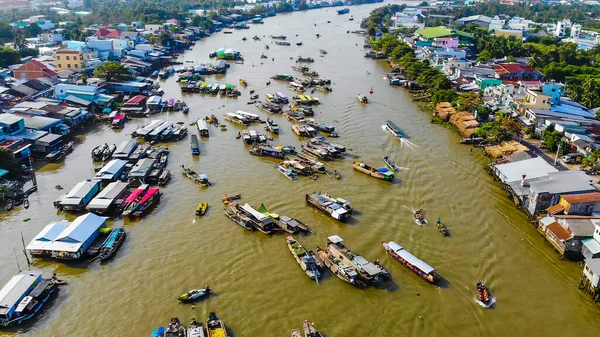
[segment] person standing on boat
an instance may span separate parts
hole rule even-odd
[[[438,225],[441,224],[441,219],[442,218],[438,217],[437,222]]]

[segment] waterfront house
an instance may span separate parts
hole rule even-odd
[[[558,203],[546,209],[549,215],[571,215],[590,216],[595,212],[600,211],[600,192],[590,192],[592,193],[562,195]]]
[[[57,119],[43,116],[30,116],[24,115],[24,122],[26,129],[37,131],[45,131],[49,133],[57,134],[62,135],[68,135],[70,132],[70,128],[62,123],[61,119]]]
[[[119,181],[116,181],[109,184],[93,199],[89,203],[86,208],[90,211],[99,214],[107,214],[113,210],[117,205],[118,199],[123,199],[128,192],[128,183]]]
[[[536,80],[534,81],[542,80],[545,76],[544,74],[536,70],[519,63],[511,62],[507,63],[500,63],[493,66],[494,70],[496,74],[496,78],[498,78],[504,81],[509,81],[515,82],[525,80]]]
[[[53,69],[47,65],[37,60],[33,59],[25,63],[14,69],[13,70],[13,77],[19,79],[34,79],[46,77],[48,78],[55,79],[57,76],[57,72]]]
[[[524,205],[530,216],[534,216],[539,212],[557,203],[562,195],[567,194],[574,194],[595,192],[596,190],[592,183],[590,178],[584,172],[571,170],[567,171],[552,172],[543,177],[537,178],[525,183],[525,186],[529,185],[529,189]]]
[[[73,211],[82,211],[92,199],[94,197],[99,193],[102,186],[102,180],[89,179],[80,182],[73,187],[72,190],[58,200],[58,205],[66,210]]]
[[[550,164],[545,161],[541,156],[529,159],[507,163],[493,166],[493,172],[497,179],[503,184],[511,185],[516,184],[523,186],[530,180],[546,176],[550,173],[554,172],[558,172],[558,170]]]
[[[600,258],[589,258],[585,260],[585,265],[584,263],[583,273],[580,281],[579,288],[585,291],[590,294],[595,302],[600,302]]]
[[[110,182],[119,180],[121,176],[127,165],[127,161],[122,160],[118,159],[113,159],[105,165],[96,173],[95,178],[96,179],[102,180],[103,184],[106,184]]]
[[[549,216],[541,219],[537,228],[559,253],[561,257],[565,256],[573,260],[581,260],[583,257],[582,253],[583,245],[583,241],[592,238],[597,224],[600,223],[600,217],[580,216],[573,216],[561,215],[559,216]]]
[[[595,227],[594,232],[592,238],[587,238],[582,240],[582,255],[587,259],[600,258],[600,221],[595,221]]]
[[[106,227],[106,218],[90,213],[78,217],[71,223],[59,222],[49,223],[28,245],[26,249],[34,256],[57,258],[58,259],[80,259],[87,250],[94,242],[98,237],[100,228]]]

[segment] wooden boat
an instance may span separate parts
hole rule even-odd
[[[392,181],[394,177],[394,173],[390,171],[386,168],[381,168],[377,169],[366,164],[363,162],[357,161],[353,163],[353,168],[359,171],[369,175],[375,178],[381,179],[387,181]]]
[[[23,207],[26,209],[28,209],[30,205],[29,202],[29,200],[28,199],[24,199],[23,203]]]
[[[204,288],[192,289],[178,297],[178,300],[185,303],[197,300],[205,296],[209,295],[209,294],[211,290],[209,286],[208,285]]]
[[[300,220],[283,215],[281,216],[277,214],[269,212],[264,204],[261,204],[257,211],[267,216],[271,217],[274,221],[282,230],[292,234],[299,232],[300,230],[305,231],[312,232],[308,225],[300,221]]]
[[[269,118],[267,118],[267,125],[265,128],[269,131],[275,134],[279,134],[280,130],[278,125],[276,122]]]
[[[186,337],[186,330],[184,326],[180,321],[179,319],[175,317],[176,318],[172,318],[164,333],[164,337]]]
[[[291,337],[302,337],[302,335],[298,329],[293,329],[291,332]]]
[[[330,269],[332,273],[342,280],[351,284],[358,285],[364,285],[364,283],[359,279],[358,274],[353,268],[344,262],[339,260],[334,257],[327,251],[317,246],[317,257],[323,262],[326,267]]]
[[[324,55],[327,54],[327,51],[323,49],[321,49],[319,50],[320,54]]]
[[[204,327],[205,326],[201,323],[196,321],[193,317],[187,329],[187,337],[206,337]]]
[[[425,217],[425,211],[422,209],[418,209],[420,210],[411,210],[415,219],[415,223],[423,226],[428,224],[428,222]]]
[[[8,200],[7,204],[5,205],[5,209],[6,211],[10,211],[14,208],[14,204],[13,200]]]
[[[246,221],[254,227],[254,228],[267,235],[271,235],[274,231],[279,231],[280,229],[276,223],[274,222],[273,218],[262,213],[253,208],[252,206],[246,203],[242,206],[238,204],[235,204],[231,207],[233,211],[237,212],[240,217],[244,217]]]
[[[305,250],[300,243],[291,236],[287,236],[286,239],[288,247],[290,251],[298,263],[305,272],[310,279],[314,280],[318,280],[321,275],[319,270],[322,266],[321,262],[317,258],[315,254],[311,251]]]
[[[142,199],[127,212],[123,212],[123,215],[128,215],[136,217],[140,217],[150,209],[153,207],[160,201],[161,193],[159,188],[149,188],[147,192],[143,195]]]
[[[291,45],[290,42],[284,41],[275,41],[275,44],[285,46],[289,46]]]
[[[208,176],[204,174],[200,174],[200,175],[194,171],[190,168],[187,168],[183,165],[181,165],[182,173],[185,176],[196,183],[205,187],[207,187],[211,185],[211,184],[208,180]]]
[[[491,296],[489,290],[483,281],[479,281],[476,285],[476,289],[477,291],[476,295],[475,300],[479,305],[485,308],[489,308],[492,307],[495,302],[495,298]]]
[[[355,269],[361,279],[368,284],[376,284],[384,281],[390,278],[388,271],[383,267],[379,265],[378,260],[374,263],[369,262],[363,257],[350,250],[344,243],[343,239],[336,235],[327,237],[327,250],[330,255],[336,259]]]
[[[314,60],[312,57],[305,57],[299,56],[296,61],[297,62],[307,62],[311,63],[315,61]]]
[[[195,212],[196,215],[203,216],[206,212],[208,205],[208,203],[204,202],[203,202],[199,204]]]
[[[382,242],[382,245],[388,254],[392,256],[398,262],[422,278],[429,282],[433,284],[437,284],[440,279],[439,275],[435,271],[435,269],[413,255],[405,250],[405,249],[396,243],[392,241],[388,242],[390,243]]]
[[[289,168],[285,168],[284,166],[280,165],[275,165],[276,169],[283,175],[289,179],[293,181],[296,180],[298,180],[297,174],[293,169]]]
[[[239,79],[239,83],[243,86],[246,87],[248,85],[247,81],[243,79]]]
[[[192,135],[191,138],[191,151],[193,155],[198,155],[200,154],[199,143],[198,139],[196,135]]]
[[[113,145],[110,145],[103,151],[102,156],[102,160],[105,161],[106,161],[111,158],[112,154],[114,153],[116,149],[116,145],[115,144],[111,144]]]
[[[309,320],[304,320],[303,325],[305,337],[323,337],[323,336],[312,324],[307,321]]]
[[[346,220],[348,216],[349,212],[342,206],[319,193],[314,193],[310,194],[305,194],[305,201],[311,206],[315,208],[337,220],[342,221]]]
[[[118,249],[126,237],[126,231],[122,228],[117,228],[113,229],[108,237],[100,249],[96,259],[100,259],[101,261],[105,261],[111,258]]]
[[[212,312],[211,312],[207,321],[206,326],[207,333],[207,337],[228,337],[227,331],[223,321],[217,317],[216,313]]]
[[[62,145],[62,146],[46,155],[45,158],[48,162],[53,162],[64,158],[70,151],[71,153],[74,143],[75,142],[71,141],[66,144]]]
[[[102,159],[103,153],[106,148],[108,148],[108,144],[105,143],[94,148],[92,152],[92,157],[94,161],[101,161]]]
[[[348,214],[352,214],[353,209],[352,208],[350,204],[347,200],[340,198],[336,198],[327,193],[323,193],[319,192],[318,194],[327,200],[342,207],[343,209],[347,211]]]
[[[225,195],[225,196],[222,200],[224,204],[228,204],[230,202],[241,199],[241,194],[237,194],[233,196],[229,196]]]
[[[171,178],[171,174],[170,170],[164,169],[158,179],[158,184],[159,186],[163,186],[167,184],[170,180]]]
[[[367,96],[363,95],[360,95],[360,93],[357,97],[358,102],[364,104],[368,104],[368,100]]]
[[[248,230],[252,232],[254,231],[254,227],[251,223],[248,218],[238,213],[234,206],[231,206],[232,210],[223,209],[226,216],[239,225]]]
[[[384,162],[388,168],[389,167],[391,170],[396,171],[400,168],[394,163],[394,162],[390,160],[388,156],[384,156],[386,157],[383,157]]]
[[[442,236],[447,236],[448,234],[448,230],[446,226],[441,222],[441,218],[438,218],[437,223],[436,221],[436,226],[438,230]]]

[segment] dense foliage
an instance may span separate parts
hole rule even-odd
[[[0,47],[0,67],[6,67],[10,65],[19,63],[20,59],[20,57],[19,53],[15,50],[10,48],[6,48]]]
[[[94,72],[94,76],[98,77],[103,78],[108,82],[113,81],[123,81],[131,79],[132,76],[127,68],[123,66],[120,62],[105,62],[100,65],[97,68]]]

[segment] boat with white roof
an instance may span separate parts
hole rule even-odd
[[[439,275],[435,271],[435,269],[413,255],[407,251],[402,247],[393,241],[387,243],[382,241],[382,244],[387,253],[391,255],[395,260],[399,262],[404,266],[416,274],[427,281],[433,284],[437,284],[440,279]]]
[[[379,265],[377,261],[374,263],[369,262],[363,257],[350,250],[344,243],[343,239],[336,235],[334,235],[327,238],[327,251],[336,259],[349,265],[355,269],[361,279],[368,284],[376,284],[384,281],[390,278],[388,271],[383,267]]]
[[[320,193],[314,193],[310,194],[306,194],[305,197],[306,202],[311,206],[330,216],[335,219],[340,221],[344,221],[348,216],[349,212],[341,205],[331,200]]]

